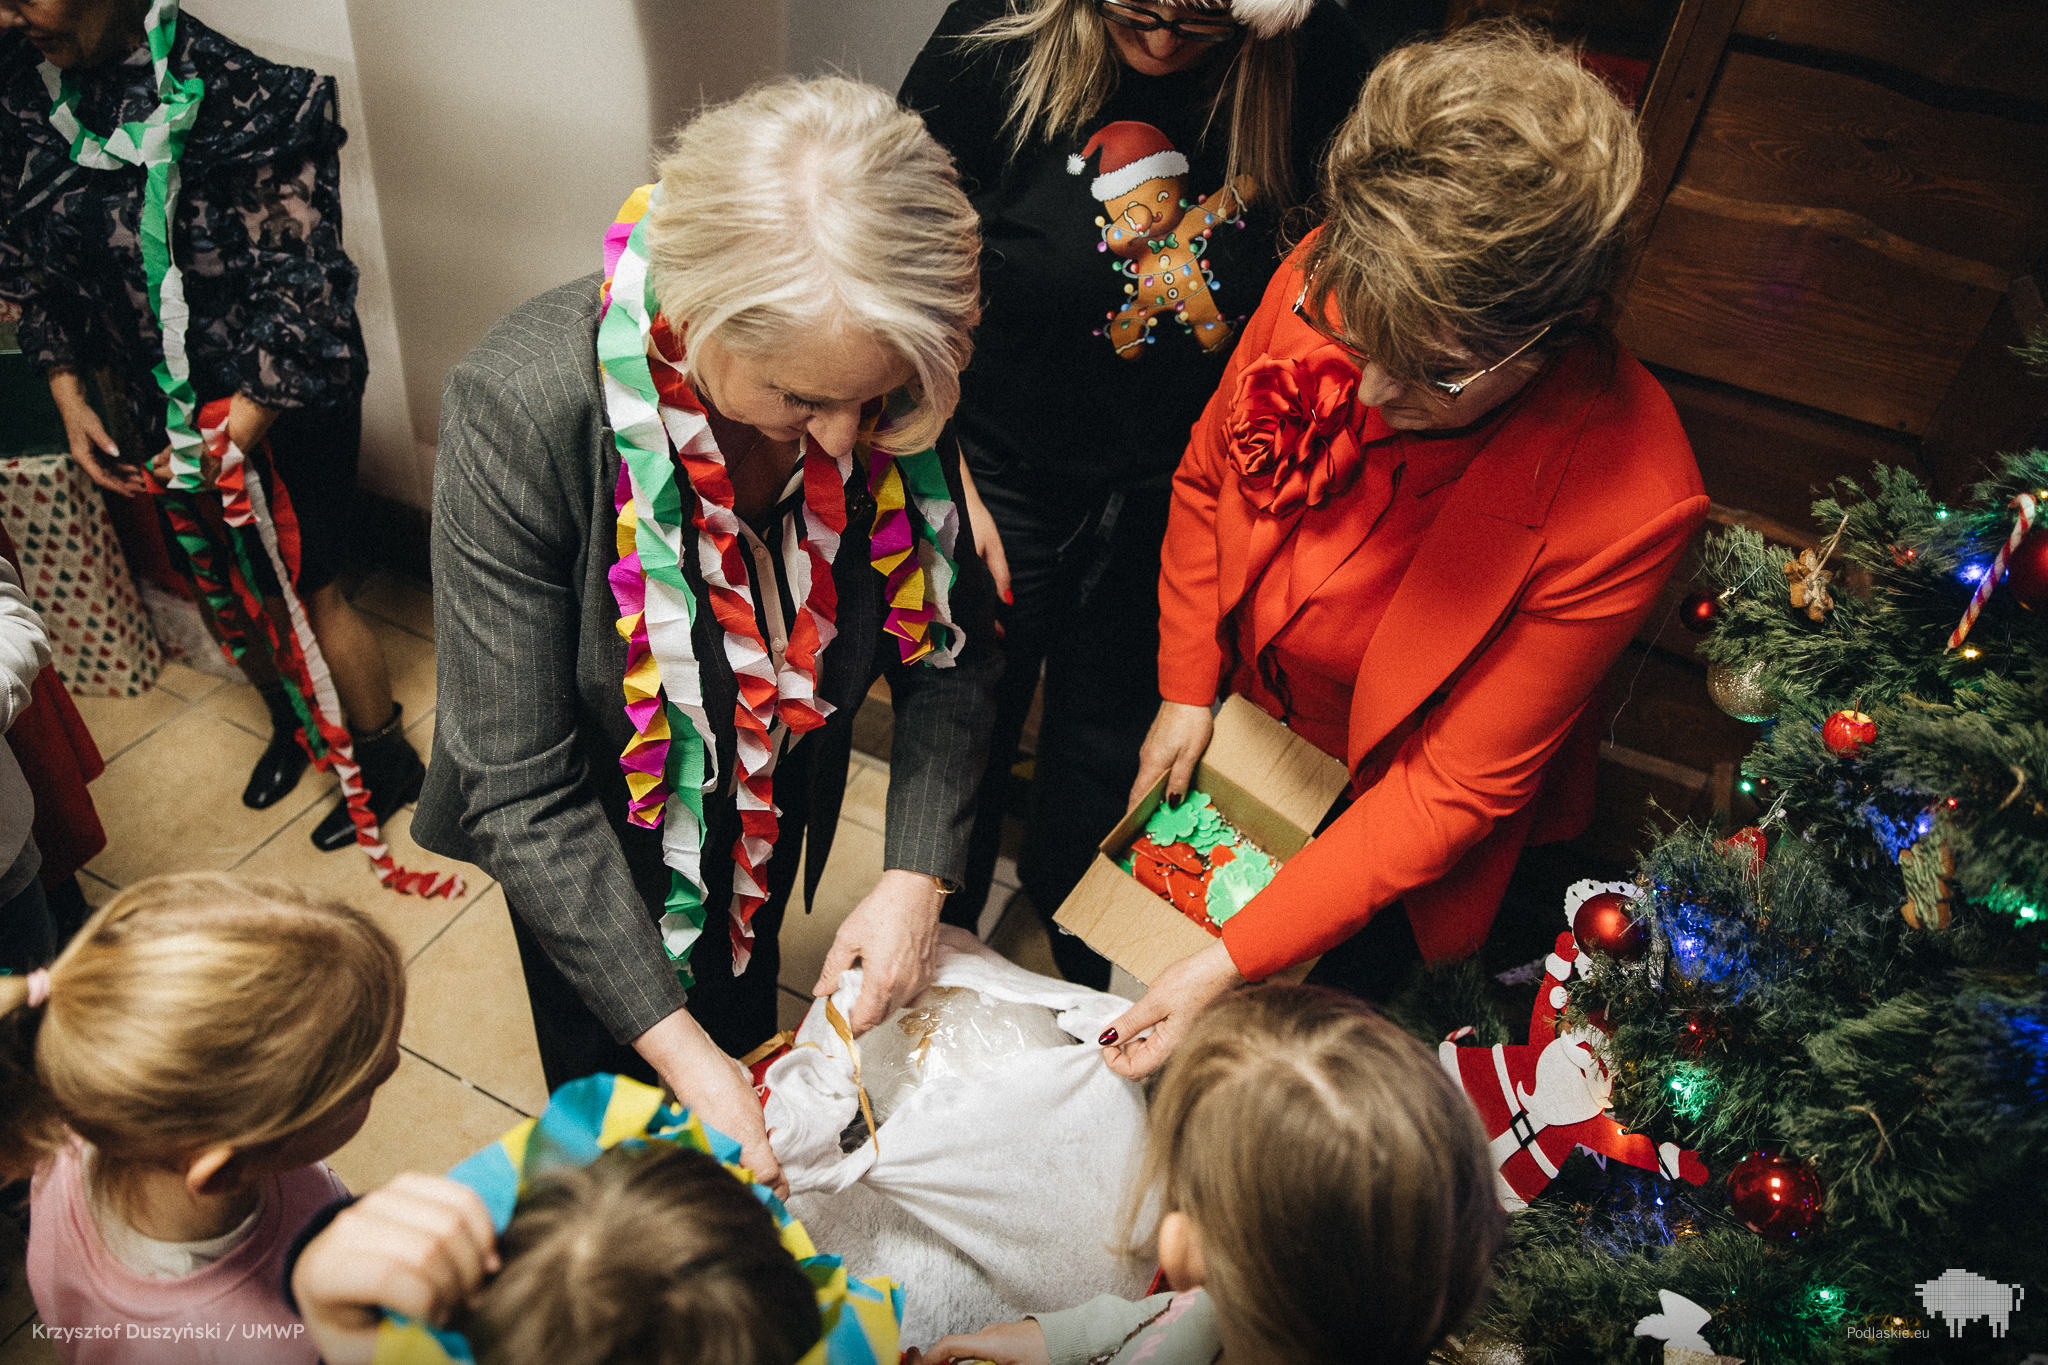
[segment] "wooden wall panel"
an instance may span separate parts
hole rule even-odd
[[[1638,116],[1645,148],[1645,171],[1637,202],[1644,232],[1653,223],[1689,140],[1704,97],[1712,85],[1726,41],[1743,7],[1743,0],[1680,0],[1663,49],[1654,69]]]
[[[1671,398],[1697,457],[1708,496],[1717,504],[1750,512],[1797,530],[1812,533],[1811,504],[1836,478],[1847,476],[1869,484],[1868,470],[1879,461],[1919,471],[1916,444],[1910,436],[1888,434],[1866,425],[1670,371],[1658,371],[1656,375]]]
[[[1970,483],[1984,477],[1992,455],[2048,441],[2048,433],[2041,429],[2048,410],[2048,376],[2030,373],[2013,352],[2026,335],[2047,323],[2036,284],[2048,262],[2044,257],[2033,274],[2014,280],[1964,364],[1951,391],[1932,419],[1924,441],[1922,459],[1938,495],[1959,498]]]
[[[1939,256],[1992,264],[2004,270],[1998,288],[2048,247],[2048,128],[1970,112],[1938,108],[1861,78],[1731,50],[1701,117],[1677,183],[1691,190],[1772,205],[1831,210],[1860,219],[1867,227],[1844,223],[1883,249],[1900,252],[1917,268],[1943,269]]]
[[[1678,5],[1676,0],[1451,0],[1446,12],[1445,27],[1451,30],[1478,19],[1499,16],[1514,16],[1546,28],[1561,38],[1612,54],[1653,60],[1663,43]]]
[[[2001,296],[1997,290],[1917,269],[1845,235],[1828,221],[1802,221],[1802,214],[1754,213],[1751,201],[1684,194],[1682,184],[1668,196],[1627,298],[1619,332],[1625,344],[1646,361],[1912,434],[1923,432]]]
[[[2043,72],[2048,70],[2048,27],[2040,0],[1972,0],[1964,4],[1931,4],[1925,0],[1747,0],[1736,30],[1745,36],[1839,52],[1885,64],[1949,86],[1994,91],[2038,101],[2043,97]]]

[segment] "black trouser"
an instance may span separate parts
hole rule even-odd
[[[267,434],[277,472],[291,498],[300,536],[300,571],[294,586],[301,597],[308,596],[337,579],[353,547],[352,528],[362,424],[362,400],[358,394],[321,408],[282,409]]]
[[[997,606],[1007,664],[999,688],[988,766],[981,782],[964,892],[948,899],[946,922],[973,929],[989,893],[1017,746],[1043,664],[1045,687],[1024,846],[1019,861],[1019,883],[1046,922],[1057,964],[1070,981],[1102,988],[1109,982],[1109,962],[1052,924],[1051,917],[1086,871],[1101,840],[1125,813],[1143,738],[1158,709],[1158,581],[1169,499],[1168,488],[1100,495],[1085,501],[1055,502],[1013,491],[977,471],[977,485],[1002,537],[1011,577],[1013,602]]]
[[[744,976],[733,977],[724,904],[715,907],[690,957],[695,983],[689,988],[689,1011],[724,1052],[741,1057],[777,1032],[778,935],[791,888],[786,885],[757,911],[752,921],[756,936],[752,959]],[[549,1092],[572,1080],[602,1071],[628,1075],[654,1085],[662,1082],[633,1046],[617,1042],[551,960],[515,909],[511,915],[533,1016],[537,1043]]]
[[[779,932],[797,877],[806,820],[809,749],[799,744],[790,750],[776,773],[776,802],[782,813],[777,842],[767,870],[768,899],[750,920],[756,934],[750,963],[744,975],[734,977],[728,921],[730,869],[713,861],[728,854],[738,827],[727,797],[705,804],[713,822],[704,839],[703,859],[708,885],[706,925],[691,951],[688,1010],[720,1049],[739,1058],[778,1031]],[[618,1042],[550,958],[514,902],[510,908],[546,1082],[550,1092],[569,1081],[598,1072],[613,1072],[660,1085],[654,1071],[630,1044]],[[658,864],[659,833],[634,829],[627,833],[629,862],[649,906],[658,907],[669,886],[669,872]]]
[[[1397,996],[1423,958],[1404,903],[1398,900],[1383,908],[1359,930],[1324,953],[1305,979],[1307,983],[1341,990],[1382,1006]],[[1313,833],[1320,838],[1348,808],[1353,799],[1347,790],[1335,800]]]
[[[353,528],[362,421],[361,395],[349,395],[323,407],[281,409],[266,435],[276,473],[286,487],[299,533],[300,565],[293,587],[300,597],[307,597],[336,580],[354,547]],[[166,517],[163,523],[165,540],[175,566],[189,579],[193,575]]]
[[[1322,955],[1305,979],[1307,983],[1342,990],[1378,1005],[1385,1005],[1401,992],[1423,959],[1404,905],[1398,901],[1382,909],[1363,928]]]

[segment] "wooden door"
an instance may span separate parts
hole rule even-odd
[[[1620,329],[1625,344],[1659,371],[1687,423],[1715,501],[1798,527],[1815,486],[1883,459],[1916,467],[1942,494],[1959,494],[1992,451],[2025,441],[2048,408],[2048,381],[2027,375],[2009,351],[2041,310],[2033,282],[2048,249],[2048,20],[2032,0],[1986,0],[1935,7],[1908,0],[1685,0],[1645,98],[1647,244],[1629,286]]]

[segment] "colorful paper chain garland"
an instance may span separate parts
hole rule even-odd
[[[285,489],[226,438],[228,399],[198,409],[185,343],[190,317],[171,243],[180,183],[178,162],[204,97],[203,81],[179,78],[169,69],[178,16],[177,0],[153,0],[144,21],[156,79],[159,103],[143,121],[123,124],[105,139],[94,134],[77,119],[77,85],[46,60],[39,71],[53,101],[48,116],[78,164],[103,171],[138,165],[145,171],[144,202],[138,229],[150,302],[159,322],[164,357],[154,374],[167,400],[166,426],[171,448],[170,477],[161,484],[150,478],[222,637],[224,654],[239,667],[260,625],[280,679],[302,724],[297,738],[318,768],[337,773],[358,839],[385,887],[410,894],[455,897],[466,889],[460,875],[410,872],[397,865],[381,836],[323,656],[291,582],[299,560],[297,527]],[[202,451],[221,460],[216,489],[204,487]]]
[[[751,958],[751,917],[767,897],[765,872],[778,828],[771,781],[784,739],[821,726],[834,708],[816,695],[819,660],[836,634],[837,587],[831,573],[847,523],[846,488],[861,460],[877,507],[871,562],[886,577],[887,622],[903,661],[951,667],[965,639],[949,610],[959,521],[935,450],[894,457],[873,444],[893,418],[889,405],[867,415],[851,453],[837,458],[807,442],[802,456],[802,504],[785,515],[780,543],[784,569],[797,608],[780,663],[761,633],[731,480],[702,405],[689,382],[684,347],[660,314],[649,271],[645,226],[656,188],[648,185],[630,195],[605,237],[605,301],[597,335],[605,404],[622,462],[615,497],[619,559],[609,574],[628,648],[624,706],[636,733],[621,755],[632,824],[663,830],[663,856],[673,875],[660,926],[665,953],[685,985],[693,984],[688,958],[706,922],[702,868],[703,794],[716,784],[716,738],[705,706],[691,632],[699,604],[683,570],[687,532],[737,686],[734,794],[741,818],[728,923],[736,976]]]
[[[820,1255],[800,1222],[738,1162],[740,1146],[687,1110],[665,1103],[662,1091],[627,1078],[599,1073],[567,1084],[555,1091],[541,1117],[519,1123],[500,1140],[455,1166],[448,1176],[478,1192],[501,1234],[509,1223],[520,1193],[550,1169],[586,1166],[607,1149],[626,1143],[670,1145],[707,1153],[725,1165],[768,1208],[781,1232],[781,1241],[813,1284],[824,1328],[823,1336],[797,1365],[896,1365],[904,1292],[892,1279],[850,1279],[838,1255]],[[379,1325],[375,1365],[456,1365],[474,1358],[466,1338],[395,1314]]]

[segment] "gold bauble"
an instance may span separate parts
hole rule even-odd
[[[1758,723],[1774,718],[1781,706],[1780,698],[1762,684],[1765,662],[1760,659],[1732,668],[1716,661],[1708,666],[1707,684],[1711,698],[1720,709],[1739,720]]]

